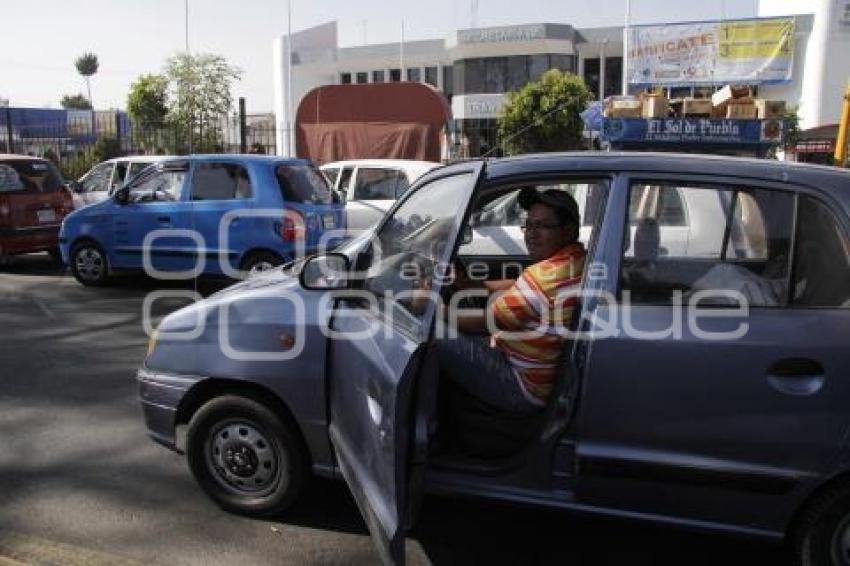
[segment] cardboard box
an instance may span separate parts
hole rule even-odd
[[[728,104],[726,116],[727,119],[755,119],[757,115],[756,105],[751,102],[746,102],[740,103],[734,102]]]
[[[644,118],[666,118],[668,114],[669,105],[666,97],[659,94],[654,94],[652,95],[646,95],[642,97],[642,112],[641,116]]]
[[[682,117],[710,117],[712,110],[712,103],[711,99],[705,98],[692,98],[688,97],[683,99],[682,110]]]
[[[605,110],[605,116],[611,118],[641,118],[641,113],[642,105],[640,100],[614,100]]]
[[[751,99],[751,92],[749,87],[745,86],[737,86],[726,85],[726,86],[714,93],[711,98],[712,106],[724,108],[723,107],[735,100],[747,101]]]
[[[785,113],[786,105],[785,101],[768,100],[760,99],[756,99],[755,104],[758,119],[782,119]]]

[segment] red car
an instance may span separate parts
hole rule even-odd
[[[0,262],[15,254],[48,251],[54,259],[59,259],[58,244],[59,229],[65,216],[73,210],[72,197],[55,166],[47,160],[29,156],[0,154]]]

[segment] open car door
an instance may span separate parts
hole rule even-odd
[[[353,284],[351,296],[338,298],[332,319],[329,362],[330,435],[341,471],[353,494],[383,561],[390,564],[402,564],[404,560],[404,534],[408,506],[421,495],[421,485],[411,489],[409,484],[411,456],[414,450],[422,456],[426,439],[418,436],[413,446],[413,420],[416,415],[415,384],[424,353],[432,336],[441,280],[458,240],[461,224],[484,166],[480,161],[448,167],[426,178],[423,184],[408,193],[383,221],[370,246],[355,263],[354,269],[362,275],[361,282]],[[417,464],[425,465],[423,456]]]

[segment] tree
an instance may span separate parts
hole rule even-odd
[[[583,124],[579,114],[585,107],[592,97],[582,79],[578,76],[555,69],[549,69],[538,81],[529,83],[518,92],[509,93],[507,102],[503,108],[498,120],[498,133],[504,147],[510,154],[557,151],[582,148]]]
[[[197,151],[209,150],[219,145],[218,128],[221,118],[229,112],[232,106],[231,83],[241,78],[242,71],[236,67],[232,66],[221,56],[210,54],[197,54],[181,53],[168,60],[164,71],[169,83],[170,99],[170,118],[189,142],[190,149]]]
[[[99,64],[98,57],[92,53],[86,52],[75,60],[75,65],[78,72],[81,75],[85,78],[88,92],[88,99],[93,108],[91,92],[90,81],[91,76],[97,73],[99,68]]]
[[[158,128],[164,124],[168,111],[168,80],[165,76],[149,74],[140,76],[136,81],[131,84],[127,105],[127,109],[130,115],[140,126],[148,128]]]
[[[91,110],[92,106],[89,100],[81,93],[80,94],[70,95],[64,95],[59,104],[65,109]]]

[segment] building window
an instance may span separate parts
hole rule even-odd
[[[399,69],[390,69],[390,82],[400,82],[401,80],[401,70]]]
[[[368,83],[368,73],[366,72],[358,72],[356,75],[356,80],[357,84],[364,84]]]
[[[452,65],[448,65],[443,68],[443,92],[446,96],[450,98],[453,93],[454,75],[454,70]]]
[[[351,84],[352,82],[352,78],[351,73],[341,73],[340,76],[340,84]]]
[[[385,82],[385,71],[383,70],[376,70],[372,71],[372,82],[375,83],[381,83]]]
[[[565,72],[576,73],[576,58],[573,56],[561,54],[550,54],[550,68],[554,68]]]
[[[438,85],[438,68],[433,66],[431,67],[425,67],[425,82],[435,87],[439,86]]]
[[[529,55],[529,78],[531,82],[539,80],[546,71],[549,70],[549,56],[545,54]]]
[[[588,89],[596,98],[599,98],[600,74],[600,58],[584,59],[584,74],[583,78]]]
[[[407,69],[407,81],[414,82],[421,82],[421,75],[420,68],[416,67]]]
[[[622,70],[623,61],[622,57],[610,57],[605,59],[605,97],[620,94],[622,90]]]

